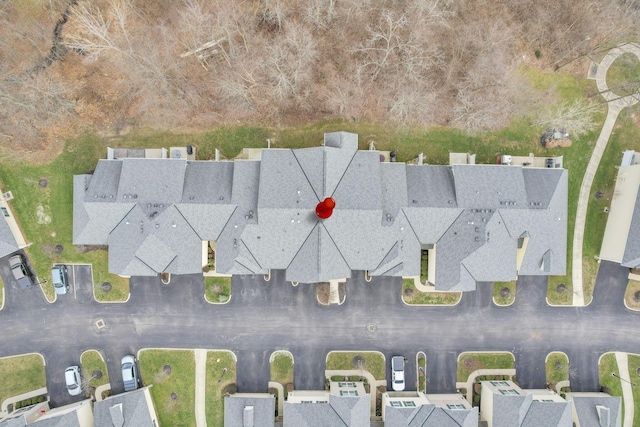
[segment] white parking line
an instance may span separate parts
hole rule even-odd
[[[76,274],[75,265],[72,266],[73,270],[73,283],[74,295],[74,299],[77,300],[76,285]]]

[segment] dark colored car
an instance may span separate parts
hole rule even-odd
[[[26,264],[24,257],[21,255],[15,255],[10,258],[9,262],[12,273],[14,277],[18,283],[21,289],[25,289],[35,284],[31,273]]]

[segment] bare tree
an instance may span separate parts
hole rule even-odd
[[[544,110],[538,114],[537,121],[532,124],[532,126],[541,126],[561,128],[566,128],[568,132],[577,137],[585,134],[594,129],[597,125],[595,118],[596,114],[602,109],[598,104],[580,99],[570,103],[562,103],[554,107]]]

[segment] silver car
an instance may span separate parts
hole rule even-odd
[[[82,393],[80,372],[78,366],[70,366],[65,371],[65,382],[68,393],[73,396],[76,396]]]
[[[9,262],[12,273],[14,277],[18,283],[21,289],[25,289],[29,287],[34,285],[31,273],[26,264],[25,260],[22,255],[15,255],[10,258]]]
[[[135,390],[138,388],[138,378],[136,364],[136,360],[134,356],[130,355],[127,355],[122,358],[121,363],[121,367],[124,385],[125,392]]]
[[[56,265],[51,269],[52,281],[56,294],[61,295],[66,294],[69,288],[67,277],[67,267],[64,265]]]

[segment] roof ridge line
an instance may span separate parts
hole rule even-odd
[[[336,243],[331,234],[324,225],[325,224],[321,223],[320,224],[324,229],[329,237],[331,241],[338,251],[346,266],[351,270],[351,266],[350,265],[347,261],[339,247]]]
[[[204,240],[193,227],[190,223],[184,216],[180,210],[175,204],[170,205],[175,208],[175,209],[184,220],[187,224],[193,231],[200,240]]]
[[[298,248],[298,249],[291,259],[287,266],[285,270],[289,268],[290,267],[292,262],[295,260],[299,253],[305,245],[307,241],[315,229],[317,228],[319,222],[318,220],[314,226],[313,226],[308,234]]]
[[[340,185],[346,173],[354,159],[357,154],[359,150],[356,150],[352,156],[349,162],[345,168],[342,174],[342,175],[336,184],[330,197],[334,197],[333,196]],[[324,171],[326,171],[326,158],[324,159],[325,161],[323,167],[324,167]]]
[[[316,197],[317,197],[318,201],[322,201],[323,197],[322,198],[317,194],[315,189],[300,162],[293,149],[289,149],[292,153],[300,169]],[[324,150],[323,153],[323,161],[322,165],[323,169],[323,178],[324,176]],[[323,191],[324,189],[324,178],[322,182],[323,186]]]
[[[240,236],[240,241],[246,249],[253,259],[257,265],[261,268],[263,268],[259,261],[257,260],[255,256],[252,252],[249,247]]]

